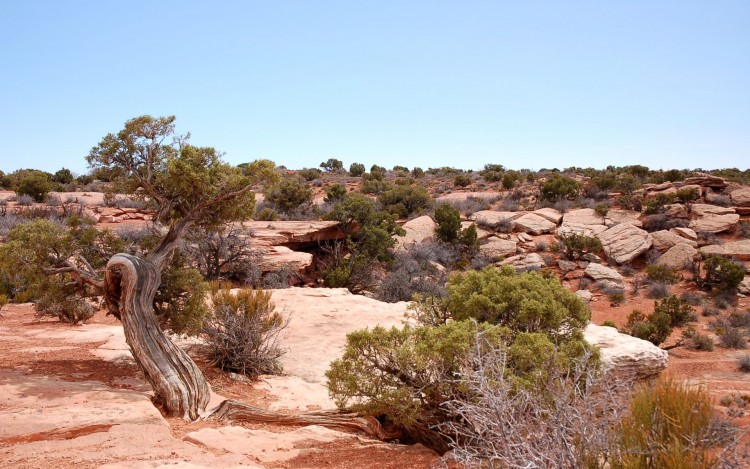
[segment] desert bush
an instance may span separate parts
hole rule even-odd
[[[320,178],[323,173],[322,169],[314,168],[305,168],[301,170],[296,173],[306,181],[310,182],[316,179]]]
[[[285,177],[268,188],[265,193],[265,200],[277,210],[282,213],[288,214],[297,210],[304,206],[312,204],[312,191],[308,184],[302,178],[292,177]]]
[[[554,202],[565,199],[570,200],[574,199],[578,194],[581,187],[578,182],[565,176],[556,175],[551,178],[542,184],[540,188],[540,195],[542,200]]]
[[[262,206],[259,204],[258,210],[255,214],[253,218],[259,221],[276,221],[280,219],[280,216],[278,212],[272,208],[267,206]]]
[[[417,179],[423,178],[425,175],[425,171],[420,167],[414,167],[411,172],[412,177],[413,177]]]
[[[663,212],[666,205],[674,203],[676,197],[674,193],[658,193],[651,198],[647,199],[643,202],[644,211],[647,215],[651,215],[656,214]]]
[[[720,340],[721,345],[726,348],[737,349],[745,349],[747,346],[747,341],[744,333],[738,328],[727,324],[723,327],[717,329],[717,334]]]
[[[642,219],[643,229],[649,232],[653,232],[657,231],[666,230],[677,227],[685,227],[689,224],[688,220],[677,218],[671,218],[664,214],[660,213],[659,214],[647,215]]]
[[[332,185],[325,188],[326,198],[325,196],[324,202],[330,204],[334,204],[342,201],[347,193],[346,188],[342,185],[337,183],[337,184]]]
[[[359,177],[363,175],[365,173],[366,169],[364,164],[358,163],[355,162],[350,165],[349,172],[350,176],[355,177]]]
[[[548,247],[548,246],[547,242],[543,241],[539,241],[535,243],[535,247],[536,251],[543,252],[547,251]]]
[[[438,263],[439,258],[447,264],[452,264],[461,254],[454,252],[449,254],[445,251],[451,248],[437,243],[426,246],[415,246],[409,249],[396,253],[394,265],[395,269],[389,272],[380,285],[377,292],[377,299],[387,302],[411,301],[416,293],[426,297],[435,297],[442,298],[445,294],[445,283],[448,274],[446,269],[439,270],[434,263]],[[438,255],[441,251],[443,255]]]
[[[690,188],[688,189],[679,189],[675,194],[676,199],[681,203],[685,204],[693,201],[699,198],[700,194],[698,190],[694,188]]]
[[[634,468],[638,467],[661,468],[704,468],[719,467],[718,448],[734,440],[734,431],[715,415],[711,398],[703,388],[695,388],[668,378],[661,378],[653,385],[646,384],[641,386],[631,398],[628,413],[617,428],[620,437],[619,456],[613,467]]]
[[[610,206],[607,204],[601,203],[599,203],[595,205],[594,210],[596,214],[602,217],[606,216],[609,210]]]
[[[738,370],[746,373],[750,372],[750,355],[748,354],[742,354],[738,359]]]
[[[682,335],[685,340],[685,345],[689,348],[694,350],[711,351],[714,349],[714,342],[708,335],[702,334],[693,327],[689,326],[683,331]]]
[[[288,324],[289,320],[276,311],[269,292],[251,289],[241,290],[235,294],[226,288],[211,294],[212,310],[206,321],[204,332],[211,362],[221,369],[245,374],[254,378],[261,374],[278,374],[283,370],[279,360],[284,353],[279,343],[279,334]]]
[[[602,245],[599,239],[594,237],[590,237],[577,233],[571,233],[558,236],[560,246],[563,254],[567,259],[574,260],[578,260],[586,253],[595,253],[602,250]]]
[[[673,285],[679,282],[680,278],[679,272],[677,270],[662,264],[652,264],[646,267],[646,275],[649,281]]]
[[[677,327],[684,325],[695,320],[694,312],[692,306],[685,301],[674,295],[668,297],[654,303],[654,313],[663,313],[669,316],[670,320],[670,326]]]
[[[18,196],[16,202],[19,206],[23,206],[27,207],[33,205],[34,201],[34,198],[29,195],[25,194]]]
[[[671,319],[667,314],[656,312],[652,313],[647,316],[638,310],[633,310],[628,318],[624,331],[633,336],[650,342],[657,346],[665,341],[671,333],[672,329],[670,325]]]
[[[18,196],[26,195],[31,197],[36,202],[43,202],[46,196],[52,189],[52,183],[47,175],[40,171],[30,170],[20,177],[15,186],[15,191]]]
[[[360,191],[365,194],[373,194],[375,195],[382,194],[389,190],[393,187],[390,183],[382,179],[373,178],[373,175],[376,175],[380,173],[372,173],[363,175],[363,181],[361,186]]]
[[[714,305],[718,308],[722,310],[728,309],[732,307],[736,304],[737,300],[736,296],[732,293],[726,292],[717,292],[712,295],[712,301]]]
[[[709,287],[726,292],[733,292],[736,287],[741,283],[745,275],[744,269],[739,265],[726,258],[719,256],[710,256],[704,261],[703,265],[705,272],[704,276],[700,277],[699,269],[696,269],[696,282],[703,288]]]
[[[211,228],[205,227],[195,227],[191,230],[186,238],[188,242],[186,248],[194,264],[205,279],[213,280],[224,279],[243,281],[252,267],[258,264],[260,260],[260,254],[252,249],[247,239],[249,233],[244,232],[240,225],[231,225],[226,227]]]
[[[338,172],[343,170],[343,162],[335,158],[330,158],[326,161],[321,163],[319,166],[328,172]]]
[[[436,206],[434,217],[437,224],[436,231],[436,238],[441,241],[448,242],[454,242],[458,240],[459,235],[461,228],[461,223],[460,214],[456,208],[446,203]]]
[[[617,326],[615,322],[611,320],[606,320],[602,322],[601,326],[610,327],[617,329]]]
[[[454,177],[453,181],[454,187],[465,187],[469,186],[472,182],[472,179],[470,175],[466,174],[459,174]]]
[[[646,297],[653,299],[661,299],[666,297],[670,295],[670,290],[668,285],[664,283],[658,282],[660,283],[652,283],[647,286],[646,291]]]
[[[415,214],[421,214],[432,206],[432,200],[426,188],[419,186],[397,186],[386,191],[378,196],[378,201],[384,210],[400,218],[405,218]]]
[[[680,294],[680,298],[684,301],[692,306],[698,306],[703,303],[703,299],[701,294],[694,292],[686,291]]]

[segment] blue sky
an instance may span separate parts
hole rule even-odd
[[[0,0],[0,169],[8,172],[25,166],[54,171],[64,166],[79,173],[87,171],[84,156],[106,133],[118,131],[127,119],[143,114],[176,115],[178,132],[192,132],[194,144],[217,147],[233,165],[264,157],[291,168],[315,167],[332,156],[349,163],[478,169],[488,162],[523,168],[643,164],[653,168],[738,167],[745,170],[750,164],[750,15],[749,1],[393,1],[80,1]]]

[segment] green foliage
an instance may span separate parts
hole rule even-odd
[[[698,190],[694,188],[689,188],[687,189],[679,189],[675,194],[678,201],[682,203],[688,203],[693,201],[700,197],[700,194]]]
[[[56,172],[53,176],[53,181],[62,184],[68,184],[72,183],[74,179],[72,174],[70,170],[66,168],[62,168]]]
[[[654,313],[665,314],[670,318],[670,326],[677,327],[687,324],[686,323],[694,321],[694,313],[693,308],[687,301],[680,298],[675,295],[672,295],[660,301],[656,301],[654,307]]]
[[[702,280],[703,286],[711,287],[721,291],[732,291],[743,281],[745,274],[744,269],[740,266],[728,259],[720,256],[711,256],[706,259],[704,263],[705,275]]]
[[[392,169],[393,172],[402,177],[409,175],[410,172],[408,167],[400,165],[395,165]]]
[[[255,378],[261,374],[279,374],[283,369],[278,359],[284,354],[278,343],[278,334],[288,325],[288,320],[275,311],[275,306],[271,299],[271,293],[261,290],[241,290],[234,295],[229,289],[221,289],[211,294],[211,312],[206,321],[204,332],[209,351],[209,357],[213,364],[224,370],[238,372]]]
[[[366,169],[364,164],[358,163],[353,163],[350,165],[349,172],[350,176],[356,177],[360,177],[361,176],[365,173]]]
[[[461,385],[453,378],[461,369],[477,335],[481,334],[483,347],[499,347],[506,331],[502,327],[474,323],[470,321],[457,321],[436,327],[417,327],[405,326],[401,329],[377,327],[371,330],[356,331],[347,335],[347,345],[341,358],[333,361],[326,374],[329,393],[339,407],[374,415],[383,416],[390,422],[407,429],[419,424],[428,425],[443,421],[446,417],[441,405],[451,396],[461,393]]]
[[[260,159],[247,163],[243,163],[237,166],[237,167],[245,177],[248,177],[255,184],[265,187],[273,184],[279,181],[281,177],[279,173],[276,169],[276,165],[273,161],[266,159]]]
[[[381,178],[382,173],[377,173],[372,173],[363,175],[363,182],[360,188],[360,191],[365,194],[382,194],[389,190],[394,186]]]
[[[324,219],[339,221],[347,235],[345,240],[335,243],[328,248],[329,254],[328,265],[324,273],[324,284],[330,287],[346,287],[355,293],[371,286],[373,269],[379,263],[386,263],[392,260],[391,250],[395,244],[394,235],[403,236],[406,232],[396,224],[396,219],[393,215],[378,209],[374,202],[367,196],[351,193],[346,195],[343,201],[335,205]]]
[[[646,276],[650,282],[661,283],[673,285],[679,282],[681,278],[679,273],[677,270],[662,264],[652,264],[646,267]]]
[[[662,469],[683,468],[690,469],[719,467],[716,448],[727,435],[721,435],[718,431],[717,420],[710,397],[704,389],[691,387],[668,378],[662,378],[653,385],[645,384],[633,395],[630,401],[628,414],[619,426],[618,431],[621,437],[620,446],[620,459],[612,466],[619,468],[647,468]]]
[[[676,197],[674,193],[658,193],[653,197],[645,200],[643,204],[646,214],[655,214],[663,212],[666,205],[674,203]]]
[[[615,322],[611,320],[606,320],[601,324],[602,326],[611,327],[617,329],[617,326]]]
[[[544,278],[541,274],[534,272],[516,274],[513,268],[506,266],[500,269],[489,267],[482,270],[453,274],[447,284],[448,295],[445,306],[456,320],[474,319],[504,326],[515,332],[534,333],[544,332],[556,346],[567,341],[581,340],[581,331],[590,319],[590,311],[583,301],[575,294],[562,286],[557,278]]]
[[[432,204],[432,200],[426,188],[419,186],[396,186],[381,194],[378,198],[378,201],[384,210],[400,218],[405,218],[415,214],[420,214],[429,209]]]
[[[542,184],[540,191],[541,199],[546,201],[555,202],[562,200],[573,200],[578,194],[581,187],[579,183],[573,179],[559,175],[555,175]]]
[[[323,173],[321,169],[315,168],[305,168],[296,173],[306,181],[310,182],[321,177]]]
[[[657,346],[665,341],[671,333],[672,329],[670,325],[671,319],[666,313],[652,313],[647,316],[638,310],[633,310],[629,316],[625,328],[625,332],[635,337],[648,341]]]
[[[487,182],[496,182],[501,181],[503,177],[505,172],[505,168],[503,165],[495,164],[486,164],[480,174]]]
[[[335,158],[330,158],[326,161],[321,163],[319,166],[328,172],[338,172],[343,170],[343,162]]]
[[[15,192],[19,195],[27,195],[33,198],[35,202],[43,202],[46,196],[52,189],[52,183],[46,174],[40,171],[28,170],[25,175],[19,177],[15,185]]]
[[[597,253],[603,249],[601,242],[597,237],[589,237],[583,234],[575,233],[569,233],[558,236],[560,248],[564,254],[568,259],[575,260],[579,259],[586,253]]]
[[[260,221],[275,221],[280,219],[279,213],[275,210],[269,207],[264,207],[259,211],[255,214],[254,219]]]
[[[424,177],[425,173],[425,171],[420,167],[414,167],[411,172],[412,177],[413,177],[417,179]]]
[[[461,228],[461,219],[458,210],[448,203],[439,204],[435,209],[435,220],[437,224],[436,231],[436,238],[441,241],[448,242],[455,242],[458,240]]]
[[[161,283],[154,299],[154,308],[163,330],[169,330],[175,333],[194,336],[199,334],[209,310],[205,302],[209,287],[198,270],[187,266],[187,261],[181,253],[177,252],[169,265],[162,274]]]
[[[329,186],[324,189],[326,194],[324,201],[330,204],[337,203],[343,201],[347,193],[346,189],[343,185],[339,184],[336,184]]]
[[[459,174],[454,177],[453,182],[454,186],[457,187],[465,187],[469,186],[472,182],[472,180],[470,176],[466,174]]]
[[[607,214],[609,210],[609,205],[605,204],[599,203],[594,208],[595,213],[599,216],[604,218]]]
[[[502,181],[502,185],[505,190],[509,190],[514,187],[519,177],[518,173],[514,171],[507,171],[503,176]]]
[[[303,207],[312,203],[312,190],[309,186],[303,179],[295,177],[285,177],[275,184],[268,188],[265,194],[265,199],[275,207],[279,211],[286,214],[289,214]]]

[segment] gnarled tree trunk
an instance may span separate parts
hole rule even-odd
[[[210,398],[210,391],[201,371],[189,356],[166,336],[160,328],[153,309],[153,300],[161,281],[161,270],[153,261],[122,253],[112,257],[107,264],[105,276],[105,292],[110,311],[122,321],[126,339],[136,362],[155,391],[156,399],[168,415],[191,420],[197,420],[206,407]]]

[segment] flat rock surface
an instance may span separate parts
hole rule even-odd
[[[622,223],[612,227],[597,235],[608,257],[620,265],[629,262],[648,250],[651,246],[653,241],[649,233],[628,223]]]
[[[507,258],[499,263],[501,265],[508,265],[514,267],[517,271],[538,270],[545,266],[545,262],[541,255],[534,253],[530,253],[528,254],[521,254]]]
[[[691,221],[689,225],[690,228],[697,232],[719,233],[733,229],[740,219],[740,214],[732,213],[717,215],[707,214]]]
[[[575,225],[604,225],[605,221],[603,217],[597,214],[594,210],[595,209],[586,208],[582,209],[577,209],[566,212],[563,216],[563,223]]]
[[[719,255],[734,257],[741,260],[750,261],[750,239],[743,240],[739,240],[717,245],[709,245],[699,248],[699,252],[704,256]]]
[[[653,241],[653,247],[661,252],[665,252],[675,245],[678,244],[686,244],[697,248],[697,241],[689,239],[669,230],[659,230],[651,233]]]
[[[562,220],[563,216],[561,212],[553,208],[549,207],[545,207],[531,212],[536,215],[540,216],[558,225]]]
[[[696,248],[687,244],[682,243],[674,245],[657,259],[655,263],[664,265],[670,268],[678,270],[683,270],[692,266],[693,259],[698,253]]]
[[[552,232],[557,226],[556,224],[541,216],[533,213],[529,213],[515,219],[515,229],[526,233],[530,233],[535,235],[539,235]]]
[[[248,221],[241,224],[252,236],[255,240],[264,241],[272,245],[293,245],[314,243],[327,240],[342,239],[346,235],[339,229],[339,223],[335,221]]]
[[[406,232],[405,237],[393,236],[397,243],[395,248],[396,250],[407,249],[411,246],[421,243],[430,238],[434,237],[435,231],[437,224],[430,216],[424,215],[408,221],[402,227]]]
[[[517,249],[517,241],[501,239],[496,237],[489,237],[487,243],[480,245],[479,249],[481,254],[484,255],[493,260],[499,259],[508,256],[516,255]]]
[[[631,210],[615,209],[610,209],[605,217],[605,224],[610,227],[620,223],[628,223],[637,227],[641,227],[642,223],[639,218],[640,216],[640,212]]]
[[[484,211],[479,211],[473,214],[470,218],[475,221],[478,225],[492,228],[496,228],[502,224],[507,222],[511,222],[511,227],[514,226],[513,220],[523,215],[525,212],[506,212],[502,211],[482,210]]]
[[[742,188],[732,191],[730,195],[732,203],[738,206],[745,207],[750,206],[750,187],[742,187]]]

